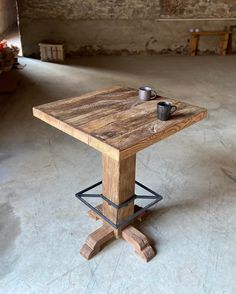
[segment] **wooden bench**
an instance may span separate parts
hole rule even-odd
[[[229,31],[201,31],[199,32],[191,32],[189,44],[189,55],[191,56],[195,56],[197,53],[198,45],[200,36],[219,36],[221,37],[219,43],[219,51],[221,55],[226,55],[229,42],[229,36],[233,33]]]
[[[231,25],[233,26],[230,26],[229,30],[231,33],[229,37],[229,41],[228,50],[227,50],[229,54],[233,53],[233,35],[236,31],[236,25]]]

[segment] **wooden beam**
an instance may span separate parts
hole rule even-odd
[[[220,40],[219,49],[220,49],[220,53],[221,55],[225,55],[227,54],[227,50],[229,45],[229,38],[230,34],[229,33],[225,33]]]
[[[225,31],[200,31],[198,32],[192,32],[191,35],[196,35],[201,36],[199,35],[203,36],[202,35],[204,36],[215,35],[224,35],[228,33],[232,33],[231,32]]]

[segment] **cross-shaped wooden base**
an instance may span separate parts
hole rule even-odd
[[[85,243],[82,247],[80,253],[84,258],[89,259],[96,255],[105,245],[107,243],[112,240],[116,238],[115,230],[109,225],[105,223],[101,227],[92,233],[88,236]],[[145,235],[132,225],[130,225],[121,231],[121,236],[125,240],[132,245],[135,251],[143,260],[147,262],[155,256],[155,252],[150,243],[148,239]],[[98,215],[91,210],[87,213],[92,219],[98,220],[100,219]],[[142,214],[137,220],[142,221],[146,214]],[[102,209],[102,205],[98,205],[96,209],[100,210]],[[137,205],[135,209],[140,209]],[[121,237],[118,235],[117,238]]]

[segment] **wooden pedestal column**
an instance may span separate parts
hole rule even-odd
[[[102,192],[104,196],[105,196],[113,202],[118,205],[133,196],[135,191],[135,176],[136,158],[136,154],[126,159],[120,160],[122,161],[117,161],[103,154],[102,162],[103,178],[103,187]],[[116,223],[116,222],[120,223],[129,216],[134,213],[134,201],[131,202],[126,206],[118,210],[104,201],[103,204],[103,214],[107,217],[113,222]],[[121,230],[115,230],[115,236],[118,238],[121,234]]]
[[[119,161],[117,161],[103,154],[102,160],[103,178],[102,191],[103,195],[113,202],[118,205],[125,201],[134,195],[135,191],[135,178],[136,156],[135,154],[130,157]],[[86,259],[89,259],[98,253],[107,242],[112,239],[121,237],[133,246],[135,251],[144,261],[148,261],[154,257],[155,253],[153,249],[150,245],[147,237],[142,233],[131,225],[121,229],[115,229],[110,225],[101,220],[105,223],[99,229],[89,235],[80,252]],[[114,223],[120,223],[126,219],[126,218],[134,213],[134,201],[132,201],[126,206],[118,210],[104,201],[103,201],[102,205],[98,205],[97,208]],[[97,220],[100,217],[92,211],[89,211],[89,216]]]

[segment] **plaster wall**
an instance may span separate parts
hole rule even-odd
[[[234,0],[221,1],[215,0],[179,0],[175,1],[169,0],[91,0],[84,1],[80,0],[63,0],[59,1],[53,0],[44,0],[40,1],[32,0],[20,0],[19,6],[23,51],[26,56],[38,54],[38,43],[44,40],[61,41],[66,44],[67,52],[84,55],[111,54],[164,53],[177,53],[184,54],[186,51],[190,28],[198,28],[208,30],[221,30],[230,25],[236,25],[236,5]],[[218,38],[213,37],[211,38],[202,38],[199,47],[201,51],[215,51],[217,47]]]
[[[0,3],[0,37],[16,23],[17,16],[16,15],[16,1],[14,0],[1,0]]]

